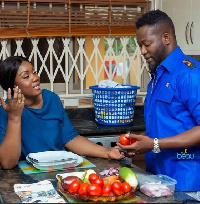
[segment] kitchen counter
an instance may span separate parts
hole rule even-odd
[[[79,134],[84,136],[85,135],[90,136],[88,135],[107,134],[111,134],[124,133],[132,131],[143,131],[145,130],[145,126],[143,116],[143,106],[136,106],[135,108],[135,112],[134,119],[133,123],[129,125],[121,125],[117,126],[111,125],[98,125],[95,121],[94,109],[92,108],[88,108],[70,109],[66,109],[66,113],[67,113],[70,120],[75,129]]]
[[[20,199],[19,198],[15,193],[13,188],[14,184],[29,184],[41,181],[46,179],[50,180],[57,190],[56,183],[57,185],[56,174],[74,171],[74,170],[57,171],[55,172],[42,173],[26,175],[22,172],[22,170],[17,167],[15,168],[11,170],[4,170],[0,169],[0,173],[1,177],[0,182],[0,202],[3,203],[20,203]],[[138,188],[135,194],[148,203],[196,203],[197,201],[183,192],[182,192],[175,190],[174,196],[170,196],[158,198],[152,198],[148,197],[140,192]],[[143,170],[132,164],[127,164],[121,161],[121,162],[114,160],[96,158],[86,157],[86,158],[97,166],[94,169],[97,173],[102,171],[111,167],[119,167],[126,166],[132,168],[135,173],[145,174],[147,173]],[[85,169],[80,170],[83,171],[87,169]]]

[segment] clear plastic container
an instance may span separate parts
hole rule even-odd
[[[175,189],[175,185],[177,182],[176,180],[169,177],[169,176],[158,174],[160,175],[140,174],[142,175],[137,175],[138,180],[140,189],[141,192],[150,197],[160,197],[173,195]]]

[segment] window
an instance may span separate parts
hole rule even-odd
[[[135,31],[134,22],[139,16],[148,11],[149,1],[143,0],[104,0],[106,1],[98,0],[94,1],[90,0],[54,0],[50,1],[44,0],[24,0],[16,1],[10,0],[0,1],[0,60],[4,59],[8,56],[13,55],[21,55],[26,57],[31,61],[41,78],[42,86],[55,92],[64,97],[73,97],[82,96],[91,97],[91,90],[89,90],[89,86],[97,84],[104,79],[114,80],[120,83],[129,83],[142,87],[138,94],[144,94],[146,84],[149,80],[149,76],[146,63],[140,55],[140,51],[134,39]]]

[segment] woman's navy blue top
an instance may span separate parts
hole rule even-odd
[[[25,106],[23,112],[21,119],[21,139],[22,143],[21,154],[21,159],[25,159],[26,155],[30,153],[40,152],[43,151],[64,150],[64,145],[78,135],[71,123],[64,109],[60,99],[58,95],[50,91],[43,88],[42,92],[43,100],[43,107],[40,109],[35,109],[29,108]],[[7,126],[8,116],[6,112],[1,105],[0,110],[0,143],[1,143],[5,135],[6,130]]]

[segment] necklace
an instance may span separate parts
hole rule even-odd
[[[154,84],[155,80],[155,76],[154,75],[152,79],[151,90],[151,95],[153,92]]]

